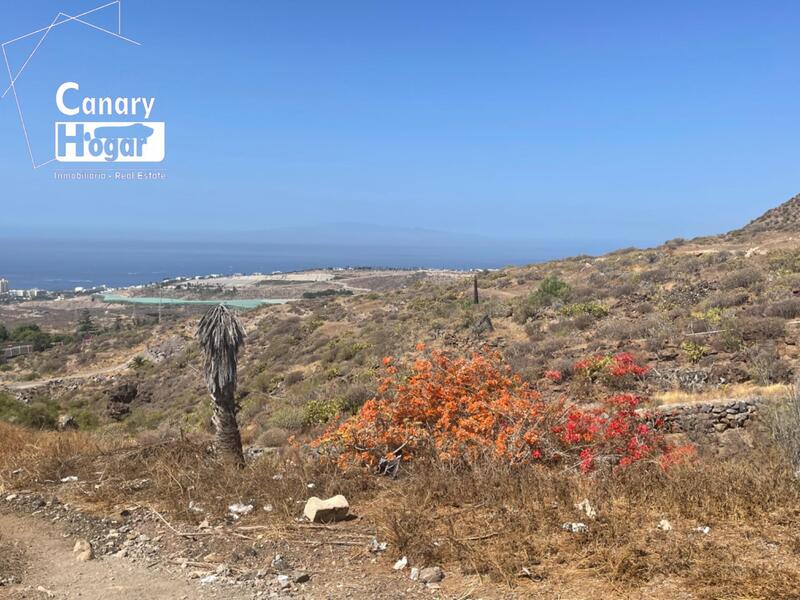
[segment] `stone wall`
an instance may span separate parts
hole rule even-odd
[[[730,429],[745,427],[751,424],[757,415],[762,400],[756,398],[751,399],[733,400],[662,406],[655,409],[656,414],[663,419],[666,431],[676,433],[720,433]]]

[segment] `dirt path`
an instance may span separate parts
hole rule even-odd
[[[199,599],[206,600],[221,598],[235,600],[251,598],[252,594],[231,588],[221,589],[206,588],[188,581],[177,574],[171,574],[156,567],[149,568],[121,558],[105,557],[80,563],[73,552],[74,538],[65,538],[57,527],[40,521],[34,517],[0,514],[0,580],[11,577],[20,582],[9,586],[0,586],[0,598],[11,600],[54,598],[58,599],[79,598],[83,600],[140,600],[144,598],[173,599]]]

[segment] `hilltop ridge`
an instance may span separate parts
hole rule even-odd
[[[798,194],[778,206],[768,210],[739,230],[740,231],[756,233],[766,231],[800,231],[800,194]]]

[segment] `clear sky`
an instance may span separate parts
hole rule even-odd
[[[236,231],[311,224],[354,222],[427,228],[500,237],[547,239],[593,238],[650,242],[720,232],[740,225],[800,191],[800,35],[800,5],[796,2],[687,1],[655,2],[416,1],[288,1],[123,0],[124,34],[141,41],[143,46],[118,49],[117,39],[94,40],[73,23],[42,47],[17,85],[51,150],[53,93],[57,83],[75,78],[91,91],[156,97],[153,118],[167,123],[167,182],[113,183],[53,181],[53,166],[32,170],[12,95],[0,101],[0,226],[69,232],[79,227],[147,231],[162,229]],[[102,4],[102,0],[0,0],[0,41],[48,25],[59,11],[76,14]],[[16,65],[25,48],[16,47]]]

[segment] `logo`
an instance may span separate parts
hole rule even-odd
[[[162,162],[165,155],[165,123],[148,121],[138,122],[114,122],[70,121],[55,123],[55,159],[60,162],[76,163],[93,162]],[[55,100],[59,111],[66,116],[116,115],[121,117],[136,116],[140,109],[144,119],[149,118],[155,103],[155,98],[84,98],[77,107],[70,107],[64,99],[68,90],[80,91],[80,85],[75,82],[66,82],[57,89]]]
[[[103,68],[90,68],[88,77],[83,66],[63,65],[56,60],[57,67],[49,70],[41,65],[29,76],[31,64],[54,56],[59,57],[64,50],[82,56],[92,52],[132,52],[126,48],[142,46],[139,42],[123,35],[122,0],[116,0],[76,15],[59,12],[49,25],[0,44],[10,84],[1,97],[11,97],[16,105],[22,131],[33,168],[37,169],[51,163],[99,163],[112,166],[121,163],[159,163],[165,160],[166,126],[164,121],[152,120],[156,107],[156,98],[152,96],[131,97],[112,94],[102,95],[111,86],[102,84]],[[95,94],[83,95],[81,83]],[[44,155],[48,147],[53,149],[50,156]],[[40,81],[44,73],[48,79],[44,83]],[[46,128],[52,128],[50,135],[46,135]],[[76,73],[81,79],[71,80]],[[64,72],[79,69],[79,73]],[[51,92],[43,94],[48,87]]]

